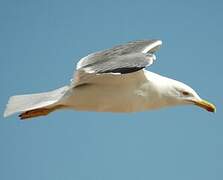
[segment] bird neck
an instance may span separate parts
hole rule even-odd
[[[145,70],[144,73],[147,80],[142,86],[141,88],[142,90],[145,94],[145,98],[147,102],[147,105],[146,105],[148,109],[154,109],[169,106],[174,106],[178,104],[178,102],[173,99],[169,94],[171,91],[171,87],[170,85],[174,80],[168,78],[152,72],[148,71]]]

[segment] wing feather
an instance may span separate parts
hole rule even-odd
[[[114,60],[115,59],[121,56],[124,56],[130,54],[142,53],[141,54],[153,53],[159,49],[162,43],[162,41],[158,40],[138,40],[140,41],[136,41],[130,42],[126,44],[116,46],[110,49],[93,53],[81,59],[77,64],[77,65],[76,69],[78,70],[85,67],[85,66],[89,66],[101,63],[101,62]]]
[[[97,78],[96,74],[97,75],[110,73],[115,75],[119,74],[123,74],[135,72],[140,70],[152,64],[155,59],[155,55],[153,53],[159,49],[163,41],[157,40],[142,40],[140,41],[135,41],[122,45],[116,46],[110,49],[93,53],[83,58],[79,61],[77,65],[73,83],[76,87],[87,82],[89,82],[93,79]]]

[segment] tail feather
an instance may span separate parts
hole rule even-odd
[[[69,88],[69,86],[64,86],[64,87],[48,92],[40,93],[36,94],[20,95],[10,97],[9,101],[7,105],[4,113],[4,117],[10,116],[11,115],[15,113],[29,111],[31,110],[44,108],[45,109],[49,109],[55,105],[59,104],[58,103],[68,90]]]

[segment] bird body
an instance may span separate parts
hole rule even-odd
[[[98,78],[91,84],[89,84],[72,89],[71,97],[68,98],[66,104],[75,109],[80,110],[94,111],[103,112],[129,112],[142,111],[148,109],[149,102],[144,98],[148,97],[146,95],[145,89],[147,81],[146,82],[146,77],[141,78],[141,76],[144,76],[144,72],[138,72],[126,74],[119,76],[108,74],[102,76]]]
[[[87,111],[110,112],[133,112],[144,111],[163,107],[173,105],[175,105],[175,102],[171,102],[171,99],[167,99],[161,91],[162,87],[172,81],[171,79],[164,77],[152,72],[145,70],[141,71],[137,71],[137,72],[120,75],[115,75],[108,74],[101,76],[94,81],[94,83],[74,88],[72,90],[69,94],[65,104],[74,109],[78,110]],[[163,84],[160,83],[162,80]]]
[[[89,55],[83,58],[78,62],[74,77],[70,85],[45,93],[26,95],[13,96],[10,98],[4,114],[5,117],[17,112],[21,112],[20,117],[21,119],[25,119],[49,114],[51,112],[61,109],[72,109],[84,111],[111,112],[133,112],[144,111],[169,106],[193,104],[197,105],[209,111],[214,112],[215,110],[215,106],[207,101],[202,100],[194,90],[185,84],[180,82],[157,74],[146,70],[145,67],[150,66],[156,59],[154,52],[158,50],[162,43],[160,40],[146,40],[144,41],[135,41],[106,50],[97,52]]]

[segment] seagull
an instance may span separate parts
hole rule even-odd
[[[20,119],[26,119],[46,115],[57,110],[68,109],[72,109],[82,111],[111,112],[118,113],[125,113],[145,111],[165,107],[181,105],[196,105],[205,109],[210,112],[215,112],[216,110],[215,106],[207,101],[203,100],[191,87],[181,82],[157,74],[144,69],[152,64],[156,59],[155,52],[159,49],[162,44],[161,40],[137,40],[105,50],[90,54],[83,58],[77,63],[76,70],[70,84],[52,91],[34,94],[12,96],[9,100],[4,113],[4,118],[15,113],[20,113],[19,115]]]

